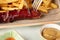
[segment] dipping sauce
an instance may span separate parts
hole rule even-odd
[[[54,28],[46,28],[42,31],[42,35],[45,39],[50,40],[60,40],[60,30],[58,30]]]
[[[10,38],[5,39],[7,40],[16,40],[14,38],[10,37]]]

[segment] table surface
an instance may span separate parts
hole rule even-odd
[[[40,36],[40,32],[38,31],[40,31],[40,27],[43,27],[40,25],[36,26],[23,27],[13,28],[8,29],[10,28],[6,29],[0,29],[0,33],[3,33],[8,30],[15,30],[26,40],[41,40],[39,34]]]

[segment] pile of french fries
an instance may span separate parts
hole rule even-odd
[[[48,13],[49,10],[58,8],[58,5],[53,2],[55,0],[43,0],[43,1],[39,8],[37,9],[45,13]]]
[[[0,12],[3,12],[11,10],[15,10],[16,9],[17,10],[22,9],[25,4],[24,0],[6,0],[5,1],[1,0],[0,1]],[[45,13],[48,13],[49,10],[58,8],[58,5],[53,2],[55,0],[43,0],[43,1],[39,8],[37,9]],[[26,1],[27,1],[29,7],[31,8],[32,3],[31,0],[25,0]]]
[[[24,0],[20,0],[14,1],[16,0],[12,0],[8,1],[4,2],[5,1],[0,2],[0,12],[5,12],[11,10],[17,10],[22,9],[24,4]]]

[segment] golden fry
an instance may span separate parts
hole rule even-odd
[[[55,9],[56,8],[57,8],[59,7],[55,4],[53,3],[52,2],[50,6]]]
[[[8,4],[0,4],[1,8],[3,6],[8,6]]]
[[[58,40],[60,40],[60,38],[55,39]]]
[[[19,9],[17,8],[6,7],[2,7],[3,10],[14,10],[17,9],[15,10]]]
[[[19,4],[18,9],[22,9],[24,5],[25,4]]]
[[[54,9],[51,7],[47,7],[47,10]]]
[[[0,10],[0,14],[2,12],[7,12],[4,10]]]
[[[17,3],[12,3],[12,6],[14,6],[18,7],[20,5]]]
[[[52,0],[43,0],[43,4],[47,7],[49,6]]]
[[[44,6],[40,6],[38,10],[42,11],[43,12],[48,13],[48,11]]]
[[[18,1],[19,0],[0,0],[0,4],[10,3]]]

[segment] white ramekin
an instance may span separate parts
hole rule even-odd
[[[44,28],[54,28],[60,30],[60,26],[56,24],[47,24],[43,26],[40,28],[40,39],[43,40],[47,40],[42,36],[42,32]]]

